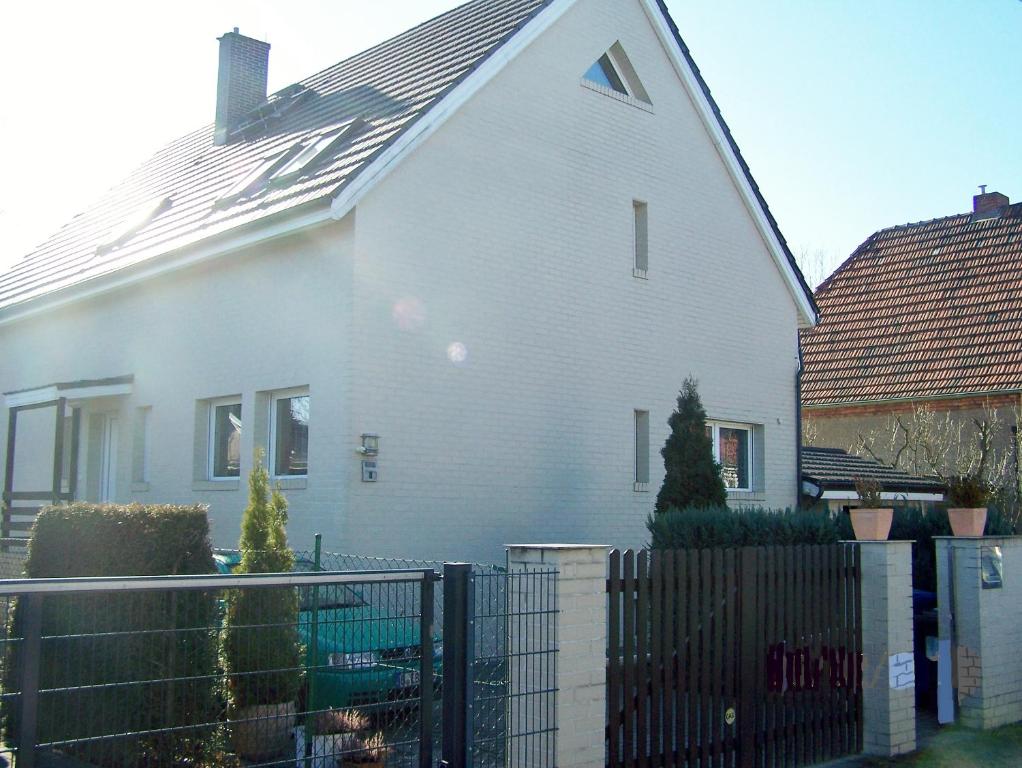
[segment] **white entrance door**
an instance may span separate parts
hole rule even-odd
[[[107,415],[103,417],[100,448],[99,501],[104,502],[114,502],[116,495],[117,453],[118,420],[116,415]]]

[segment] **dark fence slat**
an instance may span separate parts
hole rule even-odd
[[[669,741],[663,737],[661,717],[664,705],[664,676],[662,627],[664,623],[661,554],[660,550],[654,550],[650,553],[649,568],[650,592],[649,623],[651,672],[650,699],[650,749],[651,763],[658,768],[663,765],[663,757],[669,746]]]
[[[624,596],[623,625],[623,644],[624,650],[623,673],[624,725],[622,737],[623,761],[624,765],[633,765],[635,758],[635,702],[636,692],[635,615],[636,605],[635,552],[629,549],[624,552],[624,566],[623,589]]]
[[[636,646],[636,717],[637,721],[636,744],[638,748],[637,763],[640,768],[648,768],[649,742],[649,733],[648,729],[650,674],[648,639],[649,635],[649,595],[650,581],[648,569],[648,550],[640,550],[637,554],[635,571],[637,595],[636,628],[637,639]]]
[[[687,709],[688,720],[687,761],[690,768],[700,765],[699,756],[699,744],[700,740],[698,715],[701,703],[700,682],[699,672],[701,659],[700,630],[702,595],[700,577],[700,550],[690,550],[688,568],[689,576],[689,586],[687,596],[689,608],[688,617],[688,650],[690,661],[688,670]]]
[[[861,673],[862,637],[861,588],[862,571],[861,558],[861,548],[853,545],[854,557],[854,575],[852,581],[854,596],[852,603],[855,616],[854,647],[854,687],[856,738],[855,752],[863,751],[863,706]]]
[[[678,651],[680,643],[676,629],[677,616],[680,614],[675,601],[678,591],[676,578],[675,553],[672,549],[663,553],[661,564],[663,579],[663,612],[661,625],[662,635],[662,657],[665,671],[663,692],[664,704],[662,719],[664,734],[663,738],[664,766],[668,768],[675,768],[678,746],[675,736],[677,719],[676,715],[679,689],[678,679],[679,667]]]
[[[713,605],[712,600],[712,550],[705,549],[700,551],[700,579],[702,584],[700,622],[701,671],[699,709],[699,715],[702,722],[700,730],[700,752],[701,764],[707,766],[712,765],[712,748],[713,744],[711,706],[712,702],[711,687],[716,670],[712,668],[712,637],[711,633]]]
[[[691,666],[689,655],[689,636],[690,632],[688,620],[691,597],[688,591],[688,552],[681,550],[674,553],[677,591],[675,604],[676,618],[676,692],[675,701],[676,765],[680,766],[688,764],[686,753],[687,739],[687,732],[688,671]]]
[[[725,625],[723,634],[724,646],[724,686],[723,705],[725,711],[738,705],[735,684],[737,676],[735,667],[739,657],[738,639],[739,635],[736,623],[736,566],[734,549],[727,549],[724,554]],[[724,766],[731,766],[734,760],[735,744],[734,736],[735,728],[734,724],[728,725],[725,718],[723,725],[724,729]]]
[[[784,607],[784,646],[785,656],[783,660],[786,676],[784,698],[785,730],[784,734],[785,764],[793,766],[797,764],[797,741],[796,706],[793,675],[794,650],[797,644],[795,617],[795,562],[794,547],[786,546],[783,550],[783,571],[785,580]]]
[[[607,692],[609,717],[608,750],[608,758],[611,766],[619,766],[620,756],[622,719],[621,715],[623,702],[622,698],[621,613],[623,609],[621,594],[621,553],[615,549],[610,552],[609,561],[608,602],[608,688]]]

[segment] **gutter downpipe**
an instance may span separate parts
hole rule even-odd
[[[803,370],[803,361],[800,334],[797,334],[797,351],[798,363],[795,384],[796,395],[795,418],[796,460],[796,486],[795,509],[801,507],[802,491],[802,429],[801,418],[802,414],[801,397],[801,382]]]

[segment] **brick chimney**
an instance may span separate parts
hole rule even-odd
[[[981,194],[973,196],[974,215],[979,217],[992,216],[1000,209],[1009,204],[1009,198],[1004,194],[997,192],[986,192],[986,185],[981,185]]]
[[[214,143],[219,145],[227,143],[229,133],[247,113],[264,102],[267,96],[267,87],[269,44],[240,34],[238,28],[218,38],[220,44]]]

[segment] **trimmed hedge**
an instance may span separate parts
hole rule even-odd
[[[651,547],[660,549],[729,547],[811,544],[826,544],[855,539],[848,514],[831,515],[826,509],[802,510],[775,510],[756,508],[735,510],[724,507],[675,510],[649,517],[647,527],[651,534]],[[936,573],[934,536],[952,536],[946,509],[938,509],[925,513],[914,507],[895,507],[889,540],[913,541],[913,586],[917,589],[936,591]],[[985,535],[997,536],[1014,535],[1015,529],[1009,515],[1004,514],[995,506],[990,506]]]
[[[103,735],[134,733],[216,721],[219,711],[216,684],[218,603],[214,593],[179,592],[102,595],[49,596],[44,601],[40,680],[41,688],[77,688],[107,684],[121,685],[40,696],[37,735],[44,742]],[[25,570],[31,578],[168,575],[215,573],[205,506],[105,505],[79,504],[44,509],[36,520]],[[167,766],[203,762],[208,749],[202,732],[185,730],[140,737],[134,736],[84,743],[67,751],[92,764],[108,766]],[[17,690],[20,648],[11,650],[3,683],[5,690]],[[5,702],[3,714],[8,740],[16,738],[18,722],[17,701]],[[12,616],[12,636],[21,636],[25,613],[19,603]],[[145,682],[178,678],[173,682]]]
[[[774,510],[762,508],[733,509],[726,507],[674,509],[648,518],[647,527],[651,534],[651,547],[661,549],[731,547],[807,544],[827,544],[854,538],[849,520],[833,517],[825,511],[793,510]]]

